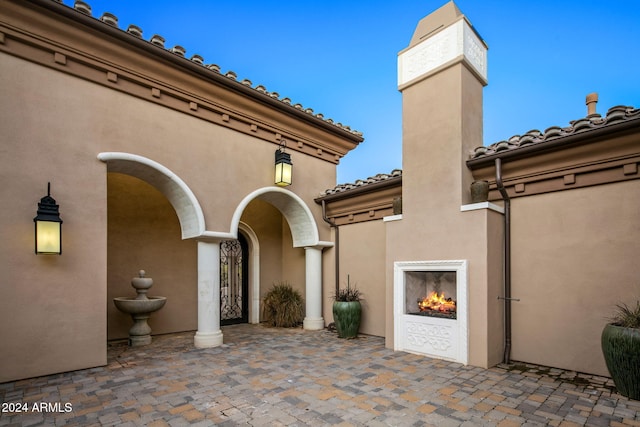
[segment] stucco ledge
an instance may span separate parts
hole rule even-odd
[[[504,215],[504,207],[494,204],[490,202],[481,202],[479,203],[467,204],[461,206],[460,211],[463,212],[484,209],[489,209],[497,212]]]

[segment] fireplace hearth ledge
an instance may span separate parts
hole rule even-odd
[[[429,260],[427,261],[399,261],[394,263],[394,350],[407,352],[456,362],[468,365],[468,260]],[[456,272],[457,319],[448,319],[408,314],[405,305],[406,273],[413,272]]]

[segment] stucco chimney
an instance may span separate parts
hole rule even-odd
[[[596,115],[596,105],[598,101],[598,94],[594,92],[595,93],[588,94],[586,97],[587,112],[587,116]]]
[[[417,206],[410,201],[415,200],[424,210],[442,206],[443,200],[438,201],[432,190],[437,188],[440,196],[450,198],[447,202],[457,206],[470,203],[469,188],[473,178],[464,163],[470,151],[483,144],[482,135],[482,91],[487,82],[487,46],[465,16],[453,2],[449,2],[419,22],[408,47],[398,54],[398,86],[403,98],[403,176],[410,179],[403,179],[403,201],[408,206]]]

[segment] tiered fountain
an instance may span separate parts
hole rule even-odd
[[[143,346],[151,343],[151,329],[147,322],[152,313],[162,308],[166,302],[166,297],[159,296],[149,297],[146,295],[149,289],[153,284],[153,279],[145,276],[145,271],[140,269],[139,276],[132,279],[131,284],[135,289],[137,293],[137,297],[118,297],[114,298],[114,305],[121,311],[130,315],[135,323],[129,331],[129,344],[132,346]]]

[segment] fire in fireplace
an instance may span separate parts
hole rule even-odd
[[[422,299],[418,299],[417,302],[420,314],[431,316],[433,317],[456,318],[456,301],[449,297],[445,297],[444,293],[439,294],[435,291],[432,291],[428,296]]]
[[[452,319],[456,319],[457,315],[457,306],[455,298],[456,294],[456,273],[447,271],[427,271],[425,272],[407,272],[406,282],[407,308],[407,314]]]

